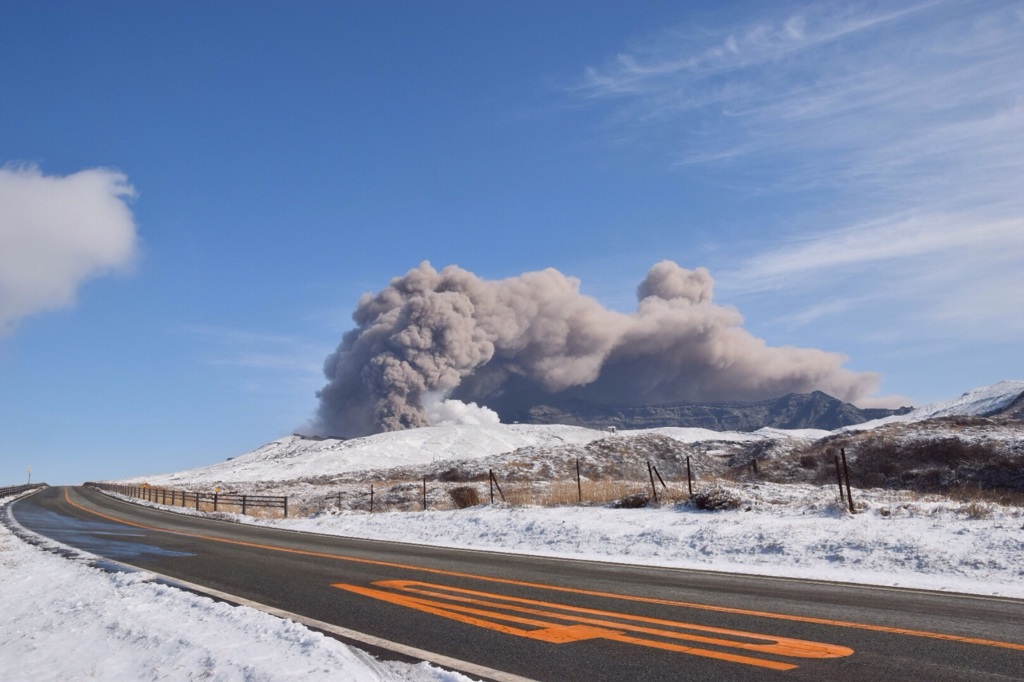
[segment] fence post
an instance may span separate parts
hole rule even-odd
[[[654,502],[658,502],[658,497],[656,487],[654,481],[654,477],[651,463],[648,461],[647,463]]]
[[[245,516],[247,509],[247,495],[243,493],[242,498],[242,503],[241,507],[242,511],[241,513]]]
[[[854,503],[852,497],[849,472],[845,452],[845,448],[841,448],[841,454],[846,483],[846,488],[849,510],[851,514],[855,513]]]
[[[283,501],[283,505],[284,517],[287,518],[288,516],[288,496],[284,496]]]
[[[842,476],[839,459],[838,455],[834,455],[834,459],[838,485],[839,489],[839,497],[841,504],[844,496]]]
[[[691,469],[690,456],[686,456],[687,474],[687,478],[689,495],[692,497],[693,493],[692,484],[692,476]]]
[[[652,465],[653,472],[661,483],[663,487],[663,488],[667,490],[667,486],[663,479],[660,475],[660,473],[657,469],[656,465]]]
[[[424,475],[422,486],[422,506],[424,512],[427,508],[427,479]]]
[[[493,488],[496,486],[503,502],[506,502],[506,500],[498,482],[494,474],[493,475],[493,470],[489,470],[490,481],[492,482],[491,497],[491,502],[493,505]]]
[[[371,482],[370,491],[370,513],[372,514],[374,510],[374,487],[372,483]]]
[[[576,476],[578,491],[578,503],[582,505],[582,497],[581,480],[580,469],[579,458],[576,458]]]

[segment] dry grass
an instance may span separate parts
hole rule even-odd
[[[582,505],[597,506],[611,504],[635,493],[651,494],[649,480],[629,480],[611,479],[582,481],[579,489],[575,480],[526,482],[500,481],[494,488],[485,480],[475,482],[427,481],[427,509],[437,511],[450,510],[491,503],[492,490],[495,503],[514,507],[535,506],[545,507],[572,506],[580,504],[580,489],[582,492]],[[390,480],[374,482],[373,512],[401,511],[419,511],[423,509],[422,479],[415,481]],[[295,512],[300,515],[346,510],[370,512],[370,486],[366,484],[344,486],[336,492],[306,498],[305,504],[296,504]],[[667,489],[658,484],[658,505],[683,503],[688,499],[686,484],[667,481]],[[476,502],[469,503],[467,497],[476,494]],[[466,500],[459,502],[455,496],[466,496]]]
[[[996,504],[1004,506],[1024,507],[1024,492],[1000,489],[987,489],[977,485],[952,486],[944,492],[944,496],[954,501],[966,503],[979,503]]]
[[[528,483],[502,484],[502,489],[505,495],[504,502],[511,506],[536,506],[547,507],[572,506],[581,504],[589,506],[611,504],[638,493],[650,494],[651,489],[649,481],[608,480],[582,481],[579,486],[574,480],[532,484]],[[684,486],[672,485],[667,489],[658,484],[658,504],[677,504],[689,498]],[[498,499],[497,490],[494,497]]]

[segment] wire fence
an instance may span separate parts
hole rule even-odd
[[[520,471],[506,472],[491,468],[461,473],[453,470],[417,478],[383,477],[360,481],[356,478],[333,484],[336,488],[331,492],[300,495],[295,503],[299,516],[346,511],[418,511],[459,509],[486,503],[519,506],[613,505],[628,497],[627,504],[684,502],[693,491],[695,473],[691,469],[688,457],[682,463],[682,481],[664,474],[653,462],[641,462],[631,476],[586,476],[586,467],[577,459],[560,475],[536,478]]]
[[[101,490],[168,506],[178,506],[192,508],[198,511],[229,511],[250,515],[259,515],[258,510],[268,509],[281,511],[283,517],[287,517],[289,509],[288,496],[258,495],[212,492],[190,491],[157,487],[145,485],[137,486],[91,482],[87,482],[85,485]]]

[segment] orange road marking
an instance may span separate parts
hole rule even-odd
[[[70,505],[87,513],[124,525],[176,535],[240,546],[314,557],[428,573],[559,592],[700,610],[863,630],[1024,651],[1024,644],[878,625],[752,610],[713,605],[620,594],[507,579],[343,555],[282,547],[162,528],[124,520],[72,502],[65,487],[64,499]]]
[[[521,604],[565,611],[571,614],[583,614],[605,618],[614,618],[646,624],[674,627],[703,632],[740,637],[767,643],[727,641],[695,635],[670,635],[677,638],[731,646],[755,651],[806,658],[831,658],[848,656],[854,651],[846,647],[822,644],[803,640],[752,633],[704,625],[683,623],[656,618],[554,603],[409,580],[387,580],[372,583],[379,586],[407,592],[443,598],[457,602],[477,604],[538,615],[566,616],[516,605]],[[587,617],[572,616],[572,620],[602,627],[614,627],[652,634],[665,634],[657,630]],[[492,599],[500,600],[505,603],[486,601]]]
[[[834,658],[852,655],[853,650],[846,647],[788,638],[553,603],[408,580],[375,581],[373,585],[394,590],[390,592],[340,583],[333,587],[463,622],[510,634],[553,643],[563,643],[596,638],[656,648],[779,670],[788,670],[797,667],[793,664],[739,655],[628,635],[626,632],[770,654],[803,658]],[[512,615],[517,613],[570,622],[570,625]],[[495,620],[535,626],[539,629],[528,630],[500,624]],[[449,600],[446,602],[395,593],[419,594]],[[722,635],[740,639],[712,637],[694,632]]]

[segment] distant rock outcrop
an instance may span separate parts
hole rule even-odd
[[[718,431],[753,431],[765,427],[784,429],[815,429],[832,430],[910,411],[910,406],[895,410],[881,409],[862,409],[816,390],[810,394],[789,394],[776,399],[753,402],[684,403],[639,406],[601,405],[575,399],[533,407],[514,417],[517,421],[534,424],[563,424],[597,428],[640,429],[666,427],[695,427]]]
[[[1001,417],[1016,420],[1024,420],[1024,391],[1019,396],[1007,405],[1002,406],[995,410],[984,415],[990,417]]]

